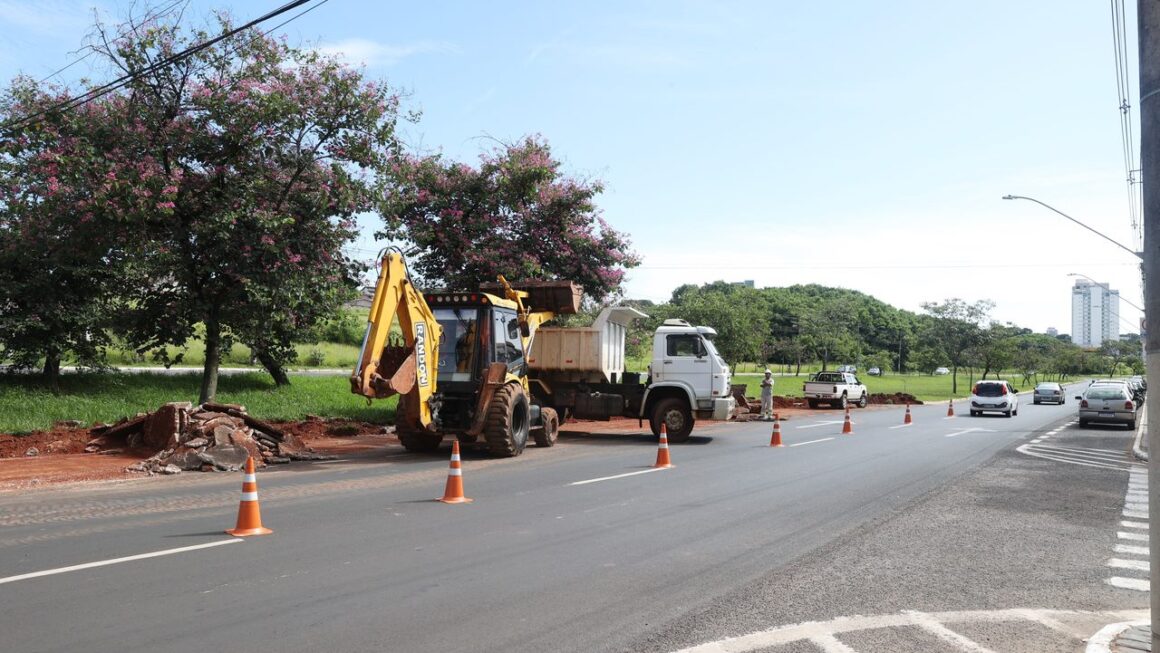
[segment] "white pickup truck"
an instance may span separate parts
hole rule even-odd
[[[803,394],[810,408],[817,408],[821,402],[826,402],[836,408],[842,409],[847,407],[848,403],[855,403],[859,407],[866,407],[868,399],[868,393],[866,387],[852,373],[822,371],[811,375],[810,380],[803,385]]]

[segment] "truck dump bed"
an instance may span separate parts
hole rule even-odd
[[[555,379],[561,381],[585,381],[593,383],[612,383],[622,381],[625,365],[625,349],[627,329],[632,320],[647,315],[631,307],[609,307],[604,309],[590,327],[543,327],[538,330],[534,338],[528,362],[532,376]]]

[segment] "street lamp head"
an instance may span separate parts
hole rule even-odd
[[[1002,199],[1007,200],[1011,200],[1015,199],[1015,196],[1009,194],[1004,196],[1003,195]]]

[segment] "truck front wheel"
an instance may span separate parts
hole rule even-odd
[[[512,457],[520,455],[526,446],[530,428],[529,402],[522,387],[514,383],[508,383],[496,391],[488,407],[484,430],[484,436],[491,454],[500,457]]]
[[[533,436],[538,447],[551,447],[556,443],[558,435],[559,423],[558,415],[554,409],[545,407],[541,409],[541,414],[542,428],[536,430]]]
[[[668,398],[660,400],[657,404],[650,419],[650,423],[653,434],[659,437],[661,425],[664,424],[668,441],[674,443],[683,443],[689,439],[694,423],[691,412],[685,401],[677,398]]]
[[[858,408],[865,408],[868,402],[867,393],[863,391],[863,393],[858,402],[857,403]]]

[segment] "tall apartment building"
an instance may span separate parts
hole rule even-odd
[[[1110,289],[1109,284],[1099,284],[1083,279],[1078,279],[1072,290],[1072,326],[1071,339],[1075,344],[1088,347],[1097,347],[1107,340],[1119,340],[1119,291]]]

